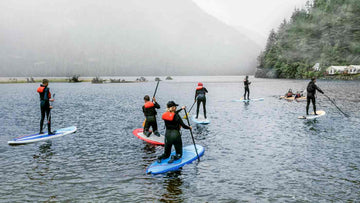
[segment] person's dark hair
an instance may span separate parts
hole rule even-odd
[[[145,101],[150,101],[150,99],[149,95],[145,95],[144,98]]]
[[[42,82],[42,84],[48,84],[49,83],[48,79],[43,79]]]
[[[312,77],[311,80],[312,81],[316,80],[316,77]]]

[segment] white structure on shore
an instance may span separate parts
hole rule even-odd
[[[329,75],[342,74],[345,70],[347,67],[348,66],[331,66],[327,68],[326,71]]]
[[[347,71],[348,74],[356,74],[360,73],[360,65],[351,65],[347,67],[345,71]]]
[[[320,69],[320,65],[321,64],[317,63],[311,68],[315,71],[319,71]]]

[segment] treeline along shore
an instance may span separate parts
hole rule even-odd
[[[268,78],[308,78],[315,77],[327,79],[360,80],[360,0],[314,0],[308,1],[304,9],[296,9],[293,13],[289,21],[284,20],[277,31],[272,30],[269,35],[265,49],[258,57],[258,65],[255,77]],[[333,66],[342,67],[356,67],[348,69],[350,71],[335,72],[331,71]]]

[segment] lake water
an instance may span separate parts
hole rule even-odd
[[[144,118],[141,108],[144,94],[152,95],[156,85],[155,81],[145,83],[103,84],[79,83],[50,83],[51,93],[56,93],[54,107],[52,113],[53,129],[76,125],[78,129],[77,133],[49,141],[19,146],[9,146],[6,142],[20,135],[38,132],[40,115],[39,97],[35,90],[39,84],[0,84],[0,202],[38,202],[49,201],[90,202],[153,202],[163,201],[186,202],[303,202],[360,201],[360,141],[359,134],[360,112],[360,83],[353,81],[317,81],[318,86],[330,97],[334,98],[337,105],[351,117],[346,118],[321,94],[317,95],[318,110],[326,110],[326,116],[313,120],[299,120],[298,116],[304,115],[306,102],[287,102],[278,98],[289,89],[298,90],[306,88],[308,80],[255,79],[251,77],[250,97],[265,100],[247,104],[231,101],[241,98],[243,93],[243,76],[229,77],[173,77],[174,81],[161,81],[157,93],[157,99],[162,108],[158,111],[160,115],[164,112],[167,101],[172,100],[189,108],[194,100],[194,92],[197,82],[201,81],[208,90],[207,103],[208,116],[212,123],[207,126],[194,126],[194,135],[196,143],[205,147],[205,153],[200,162],[195,161],[178,171],[160,175],[149,175],[145,173],[146,168],[163,152],[163,147],[146,144],[132,134],[133,129],[141,127]],[[188,130],[181,130],[184,146],[193,144]],[[164,124],[158,115],[159,127],[163,133]]]

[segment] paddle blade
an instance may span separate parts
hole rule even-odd
[[[146,119],[145,119],[142,124],[143,128],[145,125]]]
[[[189,115],[189,113],[188,113],[182,117],[184,118],[182,119],[187,119],[187,118]]]

